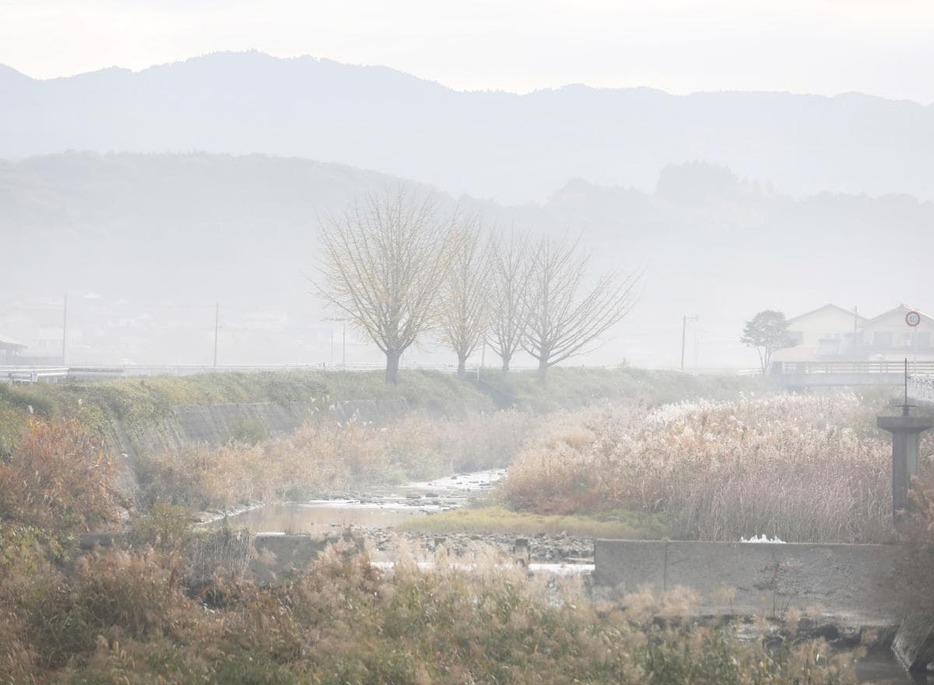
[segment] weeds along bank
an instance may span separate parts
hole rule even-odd
[[[629,608],[591,605],[573,583],[550,588],[494,558],[474,557],[475,574],[442,565],[429,572],[404,562],[388,575],[369,564],[366,555],[332,547],[304,574],[263,589],[220,572],[203,596],[191,596],[179,580],[184,567],[173,548],[102,552],[73,562],[50,562],[20,534],[4,526],[2,535],[13,535],[17,550],[0,558],[0,683],[121,683],[330,684],[527,683],[563,685],[577,682],[669,684],[676,683],[855,683],[848,657],[834,656],[823,642],[742,642],[728,623],[707,625],[658,617],[677,614],[691,598],[683,592],[660,598],[639,595],[626,599]]]
[[[386,386],[380,373],[329,372],[319,371],[254,374],[211,374],[193,377],[146,377],[106,382],[32,386],[0,386],[0,455],[11,455],[16,439],[24,433],[28,418],[48,420],[75,419],[115,454],[127,454],[134,494],[143,509],[158,501],[168,501],[195,509],[226,509],[262,500],[299,498],[315,493],[350,489],[371,483],[384,483],[506,465],[549,412],[610,400],[653,405],[678,397],[734,394],[750,384],[749,379],[692,377],[682,374],[624,369],[556,369],[543,387],[533,373],[513,373],[505,379],[493,371],[464,384],[451,374],[412,371],[403,373],[397,386]]]
[[[760,535],[801,542],[891,542],[894,538],[891,504],[891,442],[874,425],[879,409],[852,395],[785,396],[718,402],[698,401],[636,411],[591,409],[575,413],[548,427],[546,434],[529,444],[512,464],[503,488],[504,499],[513,508],[544,513],[635,511],[665,515],[673,538],[734,541]],[[928,465],[934,452],[934,439],[925,438],[922,461]]]

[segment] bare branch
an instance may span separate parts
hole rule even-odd
[[[435,306],[451,257],[449,227],[440,227],[435,219],[435,207],[430,198],[415,199],[400,189],[392,193],[387,191],[367,195],[358,200],[341,215],[328,217],[322,222],[320,234],[323,251],[320,262],[321,284],[315,283],[315,292],[343,314],[346,319],[370,338],[387,357],[386,381],[395,383],[401,354],[435,323]]]
[[[579,355],[598,338],[627,315],[637,300],[637,286],[640,280],[640,274],[610,273],[599,279],[594,287],[584,291],[583,286],[589,257],[579,255],[576,243],[559,243],[544,237],[531,256],[528,285],[526,296],[527,322],[521,346],[539,362],[539,374],[544,379],[548,368],[571,357]]]
[[[529,285],[529,263],[528,234],[517,234],[513,231],[507,239],[498,241],[493,245],[490,269],[490,283],[488,303],[490,331],[488,341],[494,352],[501,358],[503,373],[508,372],[513,355],[520,348],[527,321],[527,292]]]
[[[440,312],[442,340],[455,351],[458,361],[458,375],[463,378],[466,368],[466,360],[475,350],[485,335],[488,320],[487,303],[490,269],[489,246],[484,246],[481,241],[481,226],[477,217],[455,219],[455,228],[452,234],[452,257],[443,288],[442,306]]]

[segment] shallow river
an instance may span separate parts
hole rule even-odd
[[[229,522],[233,525],[245,527],[255,532],[318,533],[345,526],[392,528],[413,518],[463,506],[472,499],[486,493],[505,473],[504,469],[464,474],[459,474],[431,481],[410,483],[394,488],[378,489],[362,498],[350,499],[316,500],[304,502],[272,504],[249,510],[229,517]]]
[[[347,526],[392,528],[412,519],[463,506],[472,499],[489,491],[505,473],[501,470],[461,474],[431,481],[411,483],[395,488],[383,489],[361,498],[272,504],[249,510],[228,518],[232,525],[245,527],[257,533],[276,532],[322,534]],[[879,685],[910,685],[920,681],[913,681],[903,671],[889,651],[884,650],[870,655],[858,665],[859,682],[866,684],[873,683]],[[592,570],[592,566],[576,565],[570,568],[579,571]]]

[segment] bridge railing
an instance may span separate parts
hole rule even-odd
[[[905,360],[891,361],[868,360],[856,361],[834,361],[812,361],[794,362],[788,361],[774,362],[771,368],[771,373],[775,375],[830,374],[903,374],[905,369]],[[914,361],[908,360],[908,375],[934,375],[934,361]]]

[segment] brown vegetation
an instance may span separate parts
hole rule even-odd
[[[108,551],[80,560],[73,572],[27,573],[26,558],[5,567],[0,587],[0,606],[9,607],[9,620],[1,624],[2,683],[192,683],[199,682],[297,684],[543,683],[547,684],[594,683],[854,683],[846,658],[830,656],[822,643],[775,647],[740,641],[728,623],[701,625],[688,621],[656,619],[687,599],[683,594],[655,599],[642,593],[624,600],[631,608],[592,605],[573,581],[553,587],[480,550],[470,560],[472,572],[443,561],[432,571],[420,570],[413,561],[402,561],[390,574],[373,568],[365,554],[332,546],[306,574],[264,589],[238,578],[217,576],[208,607],[182,593],[174,555],[151,551]]]
[[[152,460],[147,492],[153,506],[130,521],[131,549],[98,550],[80,557],[71,543],[73,533],[114,522],[122,503],[116,490],[117,465],[102,454],[98,442],[70,421],[32,423],[0,470],[0,683],[362,683],[673,683],[852,683],[846,660],[829,657],[822,643],[776,647],[739,641],[728,623],[705,625],[657,617],[685,596],[656,599],[642,594],[625,598],[622,605],[592,605],[578,586],[531,579],[508,560],[479,551],[467,561],[473,572],[463,572],[463,559],[425,571],[405,559],[390,573],[378,571],[357,548],[332,547],[309,571],[262,589],[244,579],[245,538],[225,529],[210,539],[194,536],[185,524],[188,514],[168,501],[230,503],[287,487],[346,483],[399,470],[408,474],[505,463],[537,420],[508,411],[491,420],[492,430],[480,431],[480,423],[429,422],[415,417],[383,428],[364,423],[310,425],[291,438],[216,450],[200,448]],[[597,423],[568,425],[548,443],[562,454],[585,453],[608,420],[604,413]],[[653,421],[687,421],[687,408],[656,414]],[[711,404],[706,426],[726,421]],[[814,407],[787,410],[797,422]],[[611,470],[605,482],[623,484]]]
[[[668,515],[673,536],[685,539],[734,540],[755,535],[777,536],[786,541],[882,542],[893,538],[890,486],[890,448],[884,437],[869,429],[871,414],[854,396],[782,396],[720,403],[702,402],[668,406],[650,411],[591,410],[580,413],[554,426],[546,437],[529,446],[511,466],[502,494],[513,508],[544,513],[594,512],[621,508]]]
[[[519,451],[525,439],[542,420],[518,411],[502,411],[491,415],[452,420],[411,416],[383,425],[367,422],[326,420],[308,423],[292,435],[251,444],[234,443],[218,448],[203,445],[140,458],[136,466],[145,507],[161,500],[199,510],[226,510],[251,503],[276,499],[298,499],[312,495],[358,488],[363,485],[401,482],[404,478],[423,479],[459,472],[506,466]]]
[[[121,501],[115,485],[118,463],[104,451],[101,441],[90,434],[74,419],[51,421],[33,419],[15,445],[8,462],[0,461],[0,519],[62,533],[84,532],[116,520]]]

